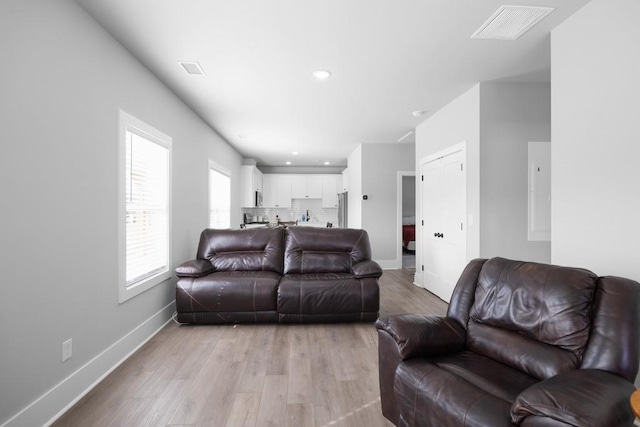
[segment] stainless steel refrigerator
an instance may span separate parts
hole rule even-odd
[[[338,193],[338,227],[343,228],[348,228],[348,202],[347,204],[348,198],[347,199],[348,192]]]

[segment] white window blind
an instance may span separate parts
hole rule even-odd
[[[209,224],[210,228],[214,228],[221,229],[230,228],[230,179],[229,174],[223,172],[210,163],[209,176]]]
[[[167,269],[168,265],[168,156],[169,152],[167,148],[128,129],[126,136],[126,274],[127,287]]]
[[[120,142],[119,233],[119,301],[123,302],[172,277],[170,271],[171,249],[170,242],[171,230],[171,138],[124,112],[120,110]]]

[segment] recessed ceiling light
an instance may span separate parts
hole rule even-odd
[[[313,75],[316,79],[321,80],[325,80],[331,76],[331,72],[327,70],[317,70],[313,72]]]
[[[204,71],[198,62],[187,62],[179,61],[179,63],[189,75],[205,75]]]
[[[296,151],[293,151],[292,154],[293,155],[297,155],[300,154]]]
[[[414,111],[413,110],[412,115],[416,118],[421,116],[426,113],[426,111],[418,110]]]
[[[330,165],[330,162],[326,161],[325,160],[324,165]]]
[[[291,165],[291,161],[286,161],[286,163],[285,161],[286,165]]]

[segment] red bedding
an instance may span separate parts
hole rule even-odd
[[[415,225],[411,224],[413,225],[403,225],[403,243],[405,248],[407,247],[410,241],[414,241],[415,239]]]

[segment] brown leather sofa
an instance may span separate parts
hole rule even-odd
[[[374,321],[378,318],[379,298],[378,278],[383,274],[380,266],[372,260],[368,235],[365,230],[351,229],[294,227],[260,228],[237,230],[224,230],[206,229],[201,234],[196,259],[185,262],[176,269],[177,276],[176,297],[177,321],[187,323],[290,322],[301,323],[314,322]]]
[[[463,272],[455,288],[446,317],[402,315],[379,319],[376,324],[379,337],[379,369],[382,409],[384,416],[398,426],[481,426],[494,427],[520,425],[524,427],[580,426],[631,426],[634,418],[629,402],[638,368],[640,321],[640,283],[617,277],[598,277],[588,270],[494,258],[473,260]]]

